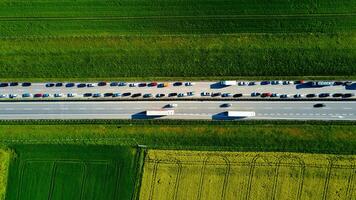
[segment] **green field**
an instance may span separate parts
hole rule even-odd
[[[98,199],[129,199],[133,197],[135,189],[138,157],[138,153],[135,149],[127,147],[107,146],[97,146],[39,145],[20,145],[12,147],[17,154],[11,160],[8,186],[6,199],[36,200],[45,199],[75,199],[79,200]]]
[[[170,151],[154,150],[149,152],[145,160],[140,197],[141,200],[162,199],[178,199],[182,200],[197,199],[211,200],[222,199],[227,200],[246,199],[257,200],[276,199],[295,200],[299,199],[308,200],[322,199],[339,200],[354,199],[356,192],[356,179],[354,176],[356,172],[356,156],[350,156],[318,154],[263,152],[264,153],[248,152],[213,152],[191,151]]]
[[[0,0],[0,76],[13,80],[78,79],[117,79],[121,77],[131,77],[132,79],[166,77],[203,77],[213,77],[240,76],[356,76],[356,38],[355,34],[356,20],[356,1],[352,0],[289,1],[245,0],[201,0],[197,1],[179,0],[158,0],[112,1],[82,0],[69,2],[58,0],[52,1],[46,0],[29,2]]]
[[[8,156],[7,152],[12,152],[8,179],[6,196],[7,200],[19,199],[23,200],[30,199],[130,199],[134,200],[140,192],[150,192],[145,181],[151,177],[150,172],[157,160],[164,160],[170,159],[183,160],[179,153],[175,156],[169,152],[183,152],[178,150],[202,151],[202,156],[197,161],[199,165],[195,170],[200,170],[202,165],[201,161],[207,154],[235,154],[228,160],[239,162],[236,156],[237,152],[252,152],[246,154],[267,154],[263,152],[274,152],[279,155],[283,152],[309,153],[306,160],[310,163],[314,155],[320,155],[324,161],[317,160],[321,166],[325,167],[327,158],[343,158],[348,156],[334,156],[338,155],[354,155],[356,151],[356,128],[354,123],[342,122],[263,122],[205,122],[155,121],[88,121],[81,124],[77,122],[35,122],[1,122],[0,129],[0,144],[7,149],[0,159],[0,174],[4,179],[0,183],[0,191],[5,191],[6,184]],[[156,178],[161,181],[153,186],[155,192],[167,187],[167,194],[172,194],[172,185],[166,185],[166,179],[173,180],[177,171],[176,164],[158,164],[159,174],[164,173],[161,178]],[[347,177],[348,173],[335,169],[335,178],[331,178],[328,196],[334,197],[338,187],[344,187],[343,177]],[[206,168],[207,177],[211,180],[203,183],[208,188],[222,188],[214,186],[222,177],[213,173],[225,171],[226,167],[222,163],[221,168],[216,169],[213,165]],[[322,191],[321,187],[315,188],[310,180],[303,190],[303,197],[312,197],[314,191],[319,195]],[[231,171],[231,182],[241,180],[234,170],[238,168],[245,172],[247,168],[232,166]],[[310,177],[314,174],[324,173],[326,169],[305,170],[305,177]],[[198,173],[187,168],[183,168],[183,174],[187,172],[188,177],[195,177]],[[144,162],[145,148],[150,150],[145,159],[145,168],[143,176],[140,169]],[[256,172],[261,173],[261,179],[265,180],[264,169],[257,167]],[[206,199],[209,194],[214,199],[216,192],[203,194],[201,199]],[[226,198],[236,194],[234,188],[230,188]],[[283,168],[286,176],[292,175],[293,170]],[[218,156],[213,156],[208,162],[215,160],[225,162]],[[344,162],[337,161],[334,166],[342,164],[341,168],[348,167]],[[262,181],[260,185],[256,185],[257,190],[263,188],[267,183]],[[281,188],[281,194],[288,195],[284,187],[278,186],[276,190]],[[217,153],[215,151],[232,151],[236,153]],[[141,176],[143,177],[142,187],[139,191]],[[342,188],[340,195],[345,196],[345,192]],[[274,162],[274,156],[266,156]],[[175,149],[171,151],[162,151],[162,149]],[[274,168],[270,168],[266,171],[274,172]],[[322,183],[322,176],[316,180]],[[195,158],[192,154],[187,160]],[[182,183],[187,180],[182,176]],[[268,192],[268,187],[261,192]],[[183,189],[189,186],[182,184]],[[282,176],[278,180],[285,181]],[[297,164],[292,158],[291,163]],[[154,192],[155,200],[158,193]],[[320,154],[335,154],[328,156]],[[215,153],[206,153],[208,150]],[[247,162],[250,157],[246,155]],[[262,159],[257,163],[266,161]],[[292,178],[290,183],[294,186]],[[338,186],[337,180],[341,180]],[[194,191],[195,186],[190,187]],[[182,195],[182,191],[176,194]]]

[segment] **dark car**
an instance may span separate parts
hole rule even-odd
[[[134,97],[139,97],[143,94],[139,93],[135,93],[134,95],[133,93],[131,97],[136,98]]]
[[[25,82],[21,84],[23,85],[22,86],[24,87],[28,87],[32,85],[30,82]]]
[[[235,98],[242,97],[244,95],[241,93],[236,93],[238,94],[234,94],[233,97]]]
[[[63,85],[63,83],[59,82],[60,83],[56,83],[55,86],[56,87],[62,87]]]
[[[173,83],[173,86],[182,86],[184,84],[181,82],[177,82]]]
[[[20,84],[17,82],[12,82],[11,81],[10,86],[18,86]]]
[[[316,97],[316,94],[307,94],[306,96],[307,98],[311,98]]]
[[[38,94],[34,94],[34,97],[37,98],[42,97],[44,95],[39,93]]]
[[[321,93],[320,92],[319,97],[323,98],[331,96],[330,95],[330,93]]]
[[[144,94],[143,96],[144,98],[148,98],[152,97],[152,94]]]
[[[335,81],[334,84],[334,85],[338,86],[339,85],[343,85],[343,82],[339,81]]]
[[[342,97],[344,95],[341,93],[335,93],[331,96],[334,97]]]
[[[75,85],[75,83],[68,83],[64,86],[67,87],[74,87]]]
[[[9,83],[0,83],[0,87],[5,87],[9,86]]]
[[[125,97],[127,96],[131,96],[131,92],[125,92],[127,93],[123,93],[122,96]]]
[[[142,87],[146,87],[147,85],[147,83],[139,83],[139,85],[137,86]]]
[[[86,87],[86,84],[85,83],[81,83],[77,85],[78,88],[82,88]]]
[[[251,97],[256,97],[261,95],[261,93],[257,92],[253,92],[252,94],[251,92]]]
[[[104,93],[104,97],[109,97],[113,96],[113,93]]]
[[[98,85],[99,86],[106,86],[107,84],[108,83],[101,81],[103,82],[99,82]]]
[[[223,103],[225,104],[221,104],[220,107],[231,107],[233,105],[230,103]]]
[[[268,85],[272,82],[269,81],[261,81],[261,85]]]
[[[343,98],[347,98],[355,96],[355,94],[353,93],[345,93],[343,96]]]
[[[94,92],[93,97],[101,97],[101,94],[99,93],[95,93]]]
[[[118,86],[118,82],[112,82],[111,81],[110,86],[114,87],[112,86]]]
[[[169,96],[170,97],[177,96],[177,93],[169,93],[168,97]]]
[[[46,83],[46,85],[44,86],[49,87],[54,87],[56,85],[53,83]]]
[[[85,93],[84,92],[83,97],[90,97],[94,94],[90,93]]]
[[[128,84],[125,82],[120,82],[119,81],[118,86],[126,86]]]
[[[319,104],[314,104],[313,108],[314,107],[316,108],[325,107],[325,104],[321,103],[317,103]]]
[[[156,94],[156,97],[159,98],[164,97],[166,95],[164,94],[160,93],[162,94]]]
[[[215,92],[217,93],[212,93],[211,96],[214,97],[221,96],[221,92]]]

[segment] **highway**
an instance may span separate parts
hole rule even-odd
[[[87,87],[79,88],[77,86],[71,87],[46,87],[44,83],[34,83],[29,87],[16,86],[0,87],[0,96],[2,95],[17,94],[20,98],[21,94],[28,93],[34,94],[41,93],[47,93],[53,96],[56,93],[60,93],[64,95],[64,97],[69,93],[77,94],[76,98],[87,99],[94,99],[91,97],[87,98],[83,98],[83,93],[124,93],[129,92],[133,94],[138,93],[145,94],[149,93],[153,95],[161,93],[166,94],[166,100],[169,93],[181,93],[194,92],[196,96],[186,97],[182,98],[200,98],[201,92],[209,92],[211,93],[216,92],[236,94],[237,93],[242,93],[244,97],[251,97],[251,93],[255,92],[264,93],[273,93],[294,95],[295,94],[308,94],[313,93],[317,94],[324,93],[356,93],[356,82],[349,86],[345,86],[341,85],[337,86],[311,87],[306,84],[300,84],[296,85],[292,83],[289,85],[261,85],[261,82],[256,82],[256,85],[242,86],[237,85],[233,86],[222,87],[218,82],[206,82],[202,81],[200,82],[195,82],[195,85],[191,86],[173,86],[173,82],[168,82],[170,86],[162,88],[156,86],[152,87],[147,86],[143,87],[113,86],[108,85],[104,86]],[[127,97],[120,97],[115,99],[129,99],[133,98],[129,96]],[[23,98],[29,100],[34,98]],[[213,97],[217,99],[222,97]],[[35,98],[39,100],[43,98]],[[60,100],[64,98],[56,98]],[[104,97],[107,98],[114,98],[112,97]],[[80,83],[74,83],[77,85]],[[356,96],[352,97],[356,99]]]
[[[262,119],[269,120],[278,119],[301,120],[356,120],[356,102],[318,101],[311,102],[295,101],[262,102],[260,101],[233,101],[231,107],[226,108],[220,107],[227,101],[145,101],[139,102],[125,101],[84,101],[80,102],[0,102],[0,119],[149,119],[144,112],[147,110],[169,109],[163,107],[171,102],[177,104],[174,116],[154,117],[165,119],[212,119],[221,120],[234,118],[227,118],[226,111],[255,111],[257,116],[243,119]],[[312,106],[317,103],[323,103],[327,106],[319,109]]]

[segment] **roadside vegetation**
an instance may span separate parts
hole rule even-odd
[[[44,124],[40,125],[23,124],[13,125],[0,125],[0,142],[7,145],[14,144],[40,143],[41,144],[93,144],[128,145],[132,146],[143,145],[155,149],[186,149],[248,151],[278,151],[301,152],[329,153],[340,154],[351,154],[355,153],[356,147],[356,129],[354,124],[337,124],[289,123],[284,123],[280,124],[272,122],[265,122],[253,124],[215,124],[203,123],[198,126],[194,123],[190,124],[171,124],[167,123],[157,124],[129,124],[125,123],[109,124],[88,124],[48,125]]]

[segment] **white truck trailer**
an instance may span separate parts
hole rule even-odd
[[[230,117],[253,117],[255,116],[255,112],[253,111],[227,111],[227,116]]]
[[[232,86],[237,85],[237,81],[229,80],[231,81],[221,81],[220,84],[224,86]]]
[[[146,116],[169,116],[174,115],[174,110],[147,110],[146,112]]]

